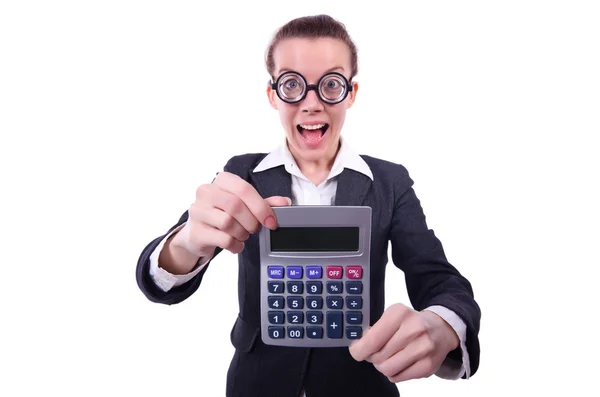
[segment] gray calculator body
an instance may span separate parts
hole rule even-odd
[[[259,234],[260,250],[261,332],[263,343],[271,345],[305,347],[333,347],[348,346],[354,339],[359,339],[369,326],[370,316],[370,251],[372,211],[370,207],[360,206],[309,206],[273,207],[279,227],[273,231],[263,226]]]

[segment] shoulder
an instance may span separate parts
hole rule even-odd
[[[247,179],[247,176],[251,170],[255,168],[260,162],[269,153],[247,153],[245,154],[235,155],[228,160],[224,167],[224,171],[236,174],[242,178]]]
[[[402,164],[366,155],[359,155],[367,164],[372,171],[375,183],[379,183],[385,186],[385,187],[403,190],[410,188],[413,184],[413,182],[406,167]]]

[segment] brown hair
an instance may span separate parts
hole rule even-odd
[[[267,49],[265,60],[267,70],[270,76],[274,78],[273,74],[275,67],[275,63],[273,57],[274,50],[278,43],[286,39],[295,38],[310,38],[314,39],[321,38],[331,38],[343,41],[349,48],[351,55],[351,70],[350,81],[358,72],[358,59],[356,46],[350,37],[346,29],[345,25],[328,15],[319,15],[302,17],[294,19],[279,28]]]

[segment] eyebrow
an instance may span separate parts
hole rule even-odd
[[[340,66],[335,66],[325,71],[324,74],[325,74],[338,70],[344,71],[344,68]],[[288,68],[283,68],[281,69],[280,69],[278,74],[276,75],[281,75],[282,73],[289,72],[297,72],[293,70]]]

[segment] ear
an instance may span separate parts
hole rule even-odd
[[[268,99],[270,104],[273,109],[278,110],[278,106],[276,98],[276,93],[271,87],[271,83],[269,80],[267,87],[267,93]]]
[[[356,99],[357,91],[358,93],[359,86],[358,82],[353,82],[352,85],[352,90],[348,95],[348,108],[352,107],[353,104]]]

